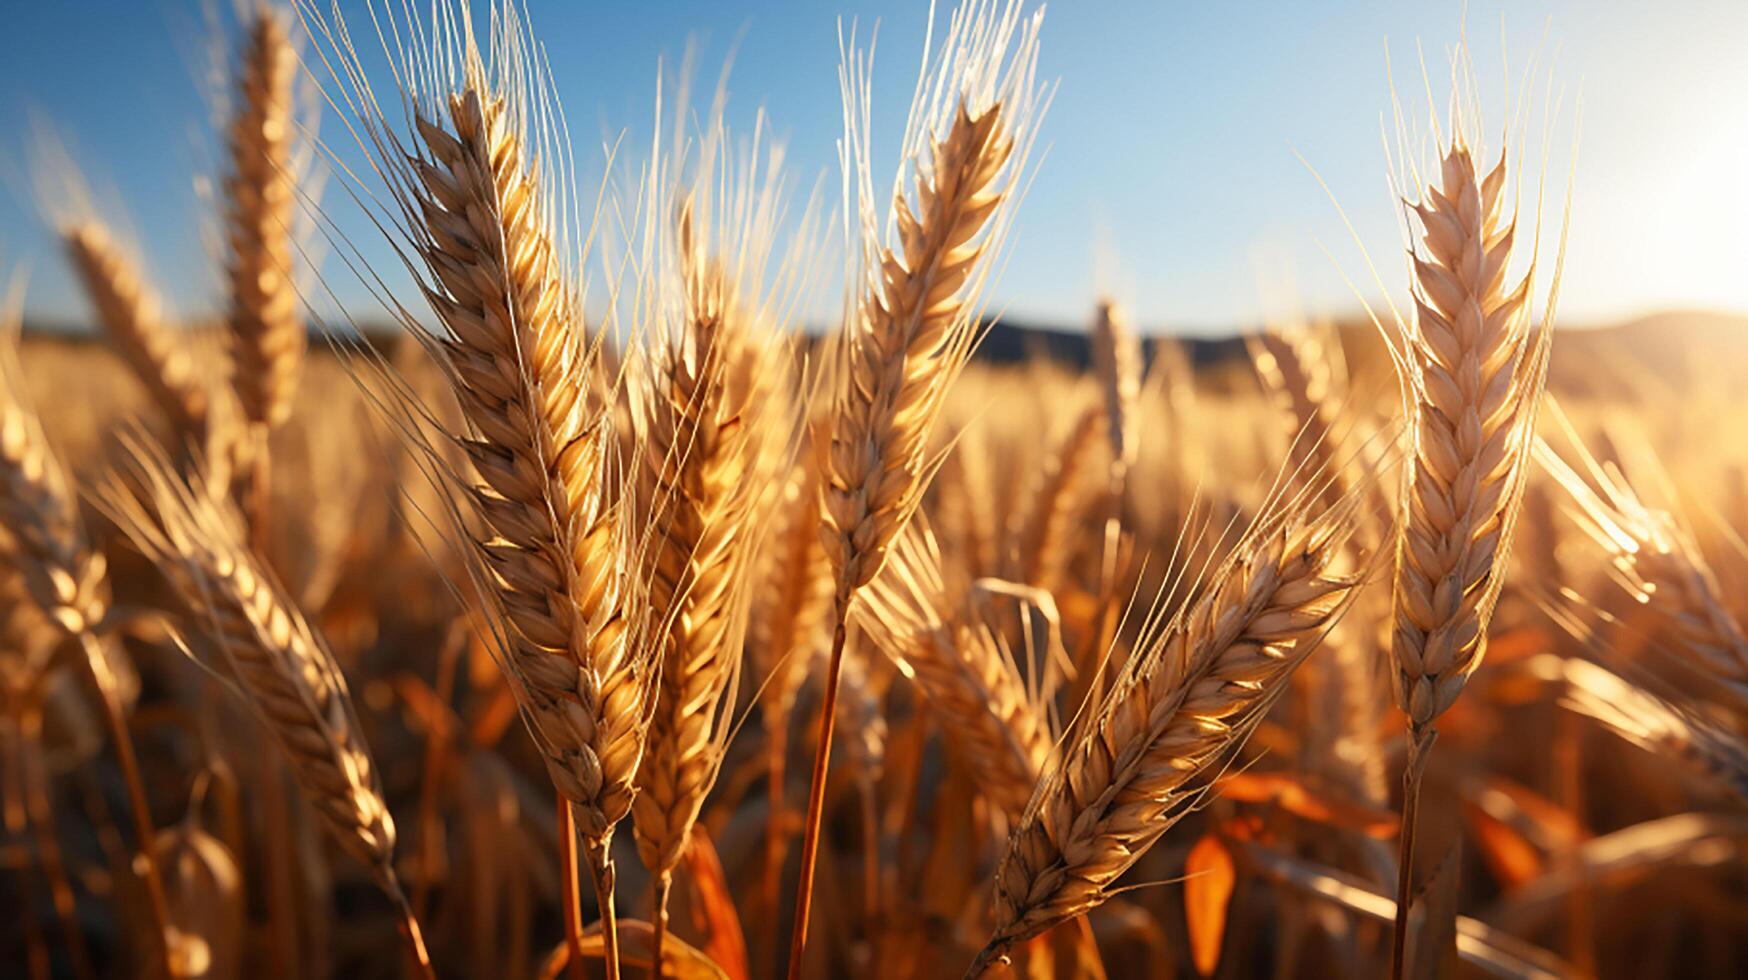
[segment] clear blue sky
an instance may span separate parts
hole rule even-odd
[[[1462,4],[1357,0],[1345,3],[1186,3],[1061,0],[1046,15],[1040,74],[1061,84],[1040,138],[1039,168],[992,300],[1017,317],[1082,322],[1102,277],[1150,328],[1215,329],[1251,321],[1261,310],[1258,281],[1290,275],[1308,306],[1337,312],[1355,304],[1319,242],[1355,277],[1364,269],[1339,216],[1294,150],[1327,180],[1387,277],[1399,278],[1401,237],[1387,187],[1380,133],[1387,105],[1386,40],[1406,99],[1424,105],[1414,45],[1421,43],[1435,72],[1463,26]],[[1539,50],[1565,91],[1568,122],[1581,89],[1584,103],[1573,234],[1563,307],[1573,320],[1603,320],[1678,305],[1748,310],[1748,2],[1720,0],[1654,4],[1618,0],[1470,0],[1466,22],[1489,106],[1497,105],[1501,35],[1514,65]],[[193,314],[214,308],[219,285],[201,239],[202,205],[190,173],[213,170],[210,128],[198,66],[206,32],[199,2],[67,1],[9,5],[0,47],[0,266],[29,265],[29,309],[52,316],[82,315],[84,309],[20,179],[32,116],[49,119],[99,181],[113,186],[146,250],[152,274],[177,310]],[[708,79],[734,47],[730,115],[743,120],[762,103],[803,179],[823,175],[836,202],[837,18],[879,21],[875,134],[888,159],[914,78],[927,4],[824,0],[626,2],[526,0],[576,136],[578,161],[594,158],[601,134],[647,130],[658,59],[677,60],[694,38]],[[331,261],[328,279],[348,304],[362,293]],[[1556,131],[1558,177],[1564,179],[1570,129]],[[330,113],[323,132],[341,140]]]

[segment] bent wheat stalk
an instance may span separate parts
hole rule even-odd
[[[836,393],[821,450],[823,517],[822,538],[834,575],[835,624],[804,831],[788,976],[799,977],[810,917],[812,886],[847,622],[854,594],[876,576],[891,545],[918,507],[934,467],[927,449],[947,388],[963,367],[978,337],[975,304],[1008,221],[1029,142],[1037,95],[1033,82],[1040,15],[1021,21],[1017,0],[967,0],[954,14],[942,56],[918,94],[907,135],[905,160],[915,173],[914,205],[900,189],[892,199],[896,244],[882,248],[872,228],[866,157],[867,81],[857,60],[843,69],[849,149],[858,167],[866,287],[857,298],[837,347]]]
[[[1435,734],[1432,723],[1455,701],[1485,652],[1488,625],[1503,582],[1513,529],[1521,503],[1531,438],[1546,374],[1550,321],[1530,324],[1534,265],[1515,288],[1507,287],[1507,269],[1517,232],[1516,209],[1506,202],[1507,156],[1502,152],[1493,170],[1482,176],[1459,127],[1443,152],[1437,186],[1429,186],[1412,207],[1424,231],[1414,258],[1416,316],[1396,355],[1404,376],[1409,446],[1396,551],[1392,680],[1396,703],[1408,715],[1410,744],[1406,769],[1392,976],[1401,977],[1412,888],[1412,860],[1420,781]]]
[[[88,219],[69,227],[62,234],[85,293],[107,333],[183,440],[203,440],[207,428],[208,392],[194,379],[192,359],[171,330],[162,322],[159,301],[102,224]]]
[[[1573,515],[1588,536],[1606,551],[1618,582],[1638,601],[1647,603],[1669,620],[1677,641],[1709,669],[1739,688],[1748,686],[1748,641],[1727,605],[1721,585],[1690,530],[1675,512],[1646,505],[1621,475],[1609,472],[1580,444],[1574,440],[1580,468],[1598,485],[1594,487],[1539,438],[1534,449],[1535,457],[1576,504]]]
[[[871,583],[858,610],[857,623],[917,685],[937,710],[936,720],[988,800],[1011,819],[1018,818],[1052,750],[1053,738],[1045,708],[1031,696],[1010,655],[1003,649],[994,632],[979,622],[962,622],[947,611],[949,600],[937,545],[925,526],[915,521],[901,535],[880,575]]]
[[[112,663],[116,651],[98,635],[108,610],[110,594],[104,557],[91,546],[81,522],[71,481],[47,440],[36,412],[26,401],[16,349],[17,323],[0,323],[0,533],[0,556],[21,570],[24,586],[39,610],[66,636],[79,644],[99,697],[127,791],[137,842],[136,858],[146,890],[160,959],[168,976],[176,977],[176,943],[157,861],[151,851],[156,832],[124,712],[121,682]]]
[[[377,768],[366,743],[343,675],[323,637],[312,627],[258,555],[247,548],[240,516],[202,474],[178,475],[161,453],[132,437],[126,473],[112,473],[99,489],[101,505],[139,551],[163,572],[222,656],[222,676],[233,682],[284,750],[299,785],[339,845],[368,869],[380,888],[396,904],[411,957],[425,976],[433,976],[422,936],[394,867],[395,826],[382,794]]]
[[[1206,793],[1232,751],[1241,744],[1348,603],[1361,577],[1331,568],[1353,529],[1353,506],[1345,504],[1304,523],[1289,517],[1275,518],[1252,531],[1195,604],[1142,640],[1077,740],[1067,748],[1037,784],[996,873],[995,929],[966,976],[980,977],[1004,959],[1011,946],[1104,903],[1117,879]]]

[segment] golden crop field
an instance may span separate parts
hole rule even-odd
[[[0,376],[0,963],[8,977],[314,977],[756,977],[1724,977],[1748,971],[1748,420],[1734,323],[1675,317],[1582,334],[1555,328],[1569,205],[1532,132],[1482,119],[1461,51],[1430,113],[1423,157],[1396,161],[1408,252],[1370,270],[1411,301],[1340,319],[1287,314],[1225,343],[1140,333],[1119,296],[1087,295],[1085,333],[1051,348],[989,314],[1048,129],[1050,20],[1018,1],[968,0],[938,14],[893,174],[873,165],[866,49],[844,45],[843,204],[809,204],[761,134],[730,131],[719,103],[687,111],[599,187],[580,185],[537,24],[514,4],[439,0],[346,17],[322,3],[238,5],[215,210],[223,316],[183,324],[164,313],[135,241],[53,146],[39,147],[33,183],[62,252],[30,259],[73,269],[98,332],[19,331],[13,296]],[[380,307],[313,317],[308,298],[335,276],[358,277]],[[372,217],[341,232],[327,216],[344,200]],[[840,292],[833,322],[808,321],[819,295]]]

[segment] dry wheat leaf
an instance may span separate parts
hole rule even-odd
[[[1219,964],[1230,900],[1235,886],[1236,874],[1232,855],[1220,837],[1211,833],[1202,837],[1189,852],[1185,865],[1184,898],[1186,923],[1193,961],[1201,976],[1211,976]]]

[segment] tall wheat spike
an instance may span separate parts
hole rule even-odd
[[[1204,795],[1230,753],[1240,745],[1351,598],[1360,577],[1331,567],[1352,529],[1353,507],[1345,505],[1310,518],[1279,516],[1256,527],[1211,579],[1206,593],[1183,613],[1145,636],[1083,729],[1040,780],[1011,838],[996,875],[996,928],[967,975],[980,976],[995,967],[1013,945],[1105,902],[1118,878]]]
[[[238,67],[236,102],[227,130],[230,168],[225,181],[231,335],[235,385],[247,420],[256,426],[277,427],[289,417],[307,345],[293,278],[293,224],[299,203],[293,146],[298,137],[293,99],[300,65],[286,13],[260,0],[249,12]]]
[[[468,4],[444,2],[428,24],[401,24],[402,33],[423,39],[426,49],[396,52],[398,96],[412,114],[410,135],[400,135],[383,116],[343,25],[330,25],[306,6],[304,19],[331,48],[336,83],[357,107],[361,138],[390,184],[395,209],[387,217],[442,329],[431,333],[404,309],[399,317],[425,344],[450,380],[469,431],[459,438],[475,474],[441,473],[455,491],[454,530],[471,542],[471,571],[505,673],[557,790],[572,804],[603,912],[608,972],[618,976],[618,934],[612,898],[616,874],[609,850],[614,827],[630,810],[656,692],[660,647],[639,640],[644,606],[633,570],[636,560],[609,405],[592,404],[589,395],[599,348],[584,341],[580,276],[573,267],[568,155],[555,141],[563,126],[529,34],[514,4],[494,5],[489,65],[476,40]]]
[[[394,867],[395,826],[382,793],[377,766],[365,742],[345,679],[324,638],[314,629],[258,555],[248,550],[241,518],[222,493],[200,474],[178,475],[162,453],[132,438],[126,473],[112,473],[100,488],[101,504],[138,550],[162,571],[222,657],[223,669],[288,755],[295,778],[339,845],[368,869],[378,885],[397,904],[411,955],[427,977],[432,973],[423,940]]]
[[[678,248],[684,296],[682,333],[657,354],[646,414],[647,505],[650,509],[649,603],[660,624],[650,638],[662,648],[659,693],[638,775],[633,826],[641,859],[655,877],[654,955],[660,957],[667,925],[667,895],[675,868],[720,765],[739,673],[751,564],[757,553],[756,509],[765,490],[758,480],[759,453],[769,422],[763,415],[776,362],[753,355],[760,342],[748,334],[752,308],[740,283],[719,257],[706,254],[689,204],[679,220]]]
[[[788,973],[798,978],[807,935],[813,874],[846,625],[853,595],[877,575],[889,547],[920,504],[935,464],[928,453],[929,441],[948,386],[967,361],[978,337],[977,300],[1008,222],[1040,102],[1034,79],[1040,13],[1022,20],[1018,0],[966,0],[954,13],[939,61],[928,66],[912,107],[901,174],[892,198],[893,245],[883,246],[875,226],[867,156],[868,80],[858,54],[840,71],[846,106],[845,162],[854,164],[863,242],[858,276],[867,284],[857,292],[838,341],[828,436],[820,444],[823,507],[822,540],[833,570],[836,622],[803,840],[799,891]],[[915,189],[907,198],[904,185],[914,172]]]
[[[1532,325],[1533,267],[1514,288],[1508,284],[1508,267],[1518,231],[1515,205],[1507,201],[1507,154],[1502,151],[1493,169],[1482,175],[1459,122],[1442,150],[1437,181],[1409,205],[1422,227],[1421,246],[1413,255],[1415,316],[1394,354],[1404,376],[1408,450],[1396,552],[1392,686],[1398,706],[1408,715],[1411,747],[1407,769],[1393,974],[1400,977],[1405,949],[1418,785],[1434,735],[1433,722],[1455,701],[1484,655],[1488,625],[1503,583],[1513,528],[1521,503],[1534,425],[1547,370],[1550,317]]]
[[[1123,485],[1139,451],[1139,435],[1137,409],[1142,379],[1143,360],[1139,342],[1122,308],[1113,300],[1103,299],[1098,304],[1091,340],[1093,369],[1101,384],[1106,412],[1105,432],[1111,452],[1111,471],[1112,496],[1120,501]]]

